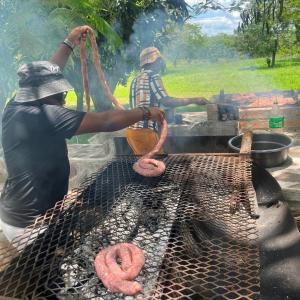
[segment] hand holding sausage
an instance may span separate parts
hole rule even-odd
[[[156,107],[153,107],[149,108],[149,109],[151,113],[150,119],[153,121],[155,121],[160,125],[162,125],[165,118],[165,116],[164,111]]]
[[[81,40],[86,40],[87,34],[91,29],[90,27],[85,25],[86,26],[79,26],[73,29],[69,34],[67,38],[71,42],[75,45],[79,45]]]

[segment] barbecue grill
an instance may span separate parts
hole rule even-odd
[[[268,231],[262,230],[265,219],[261,216],[267,214],[269,209],[283,212],[280,207],[284,206],[285,218],[289,223],[288,231],[294,234],[293,250],[296,250],[299,239],[288,213],[288,208],[280,203],[280,192],[268,174],[272,189],[261,189],[261,181],[252,181],[252,174],[260,173],[247,154],[176,154],[160,156],[167,166],[165,174],[156,178],[145,178],[133,172],[132,167],[137,158],[132,156],[119,156],[112,160],[104,167],[85,181],[79,188],[74,190],[28,229],[27,237],[14,241],[14,246],[23,251],[18,252],[5,249],[0,249],[3,256],[0,265],[0,296],[18,299],[199,299],[292,299],[298,288],[282,285],[279,279],[285,276],[284,272],[272,281],[272,267],[277,260],[269,260],[269,253],[274,255],[280,246],[273,245],[271,239],[277,236],[271,228],[276,226],[278,232],[288,227],[278,225],[279,216],[268,218]],[[145,251],[146,264],[136,280],[143,285],[143,293],[135,298],[109,292],[97,277],[94,267],[94,258],[103,247],[123,242],[134,243]],[[279,298],[287,293],[291,298]],[[297,259],[293,253],[293,266]],[[286,263],[291,252],[287,251]],[[270,288],[270,284],[275,285],[276,290]],[[300,276],[294,271],[295,277]]]

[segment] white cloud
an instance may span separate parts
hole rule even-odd
[[[225,33],[229,34],[233,33],[234,29],[236,29],[240,20],[239,12],[234,12],[230,13],[222,10],[215,11],[209,11],[205,13],[193,18],[188,21],[194,23],[200,24],[204,33],[208,35],[214,35],[220,33]],[[219,0],[218,2],[225,6],[231,3],[231,0]],[[190,6],[199,2],[199,0],[185,0]]]
[[[190,5],[193,5],[201,2],[203,1],[195,0],[185,0],[186,3]],[[223,5],[227,5],[231,3],[233,1],[231,0],[219,0],[216,2],[218,2]]]
[[[186,0],[185,2],[190,5],[193,5],[199,2],[199,0]]]

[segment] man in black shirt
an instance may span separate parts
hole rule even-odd
[[[18,70],[19,80],[19,88],[15,97],[9,102],[4,111],[2,122],[2,143],[8,175],[6,183],[1,195],[0,204],[0,218],[2,230],[9,240],[11,240],[24,232],[26,226],[34,223],[36,218],[54,206],[57,201],[62,200],[68,189],[68,182],[70,170],[67,148],[65,139],[79,134],[120,130],[146,118],[144,110],[140,109],[135,109],[128,111],[122,111],[118,110],[99,113],[73,111],[63,107],[65,93],[73,87],[63,76],[61,71],[64,67],[66,62],[74,47],[79,44],[81,38],[85,39],[88,28],[83,25],[72,30],[68,37],[61,45],[50,61],[39,61],[24,65]],[[156,108],[150,108],[151,120],[161,123],[163,119],[163,112]]]

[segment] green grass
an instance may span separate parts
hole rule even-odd
[[[270,69],[266,67],[265,59],[225,61],[217,64],[208,63],[196,61],[191,64],[184,62],[179,63],[176,68],[168,64],[167,72],[163,77],[163,81],[168,94],[175,97],[187,97],[204,96],[208,98],[219,93],[222,88],[225,93],[236,93],[263,92],[277,89],[281,90],[300,89],[300,58],[298,59],[286,59],[278,60],[276,68]],[[131,77],[126,87],[120,86],[116,89],[115,96],[124,104],[128,103],[130,81]]]
[[[272,69],[266,67],[265,59],[234,60],[221,62],[214,64],[205,62],[197,61],[190,64],[183,62],[178,63],[176,69],[168,63],[167,72],[163,77],[164,84],[167,91],[170,96],[186,98],[187,97],[204,96],[208,98],[219,93],[222,88],[225,93],[237,93],[264,92],[274,90],[287,90],[296,89],[300,90],[300,58],[294,59],[278,59],[276,67]],[[115,92],[115,96],[119,99],[120,102],[126,106],[128,105],[130,83],[134,76],[131,76],[128,81],[127,86],[118,86]],[[71,92],[67,95],[67,107],[76,108],[76,94]],[[177,108],[177,112],[190,111],[200,111],[205,108],[202,107],[190,105],[187,107]],[[79,143],[84,143],[90,136],[83,135],[79,137]],[[78,142],[74,138],[71,143]]]
[[[169,63],[167,67],[167,72],[163,77],[163,81],[168,94],[175,97],[187,97],[204,96],[208,98],[219,93],[222,88],[225,93],[237,93],[260,92],[270,91],[276,89],[281,90],[300,89],[300,58],[296,59],[278,59],[276,67],[272,69],[266,67],[265,59],[233,60],[221,62],[214,64],[200,61],[196,61],[190,64],[183,62],[178,63],[176,68]],[[128,104],[130,83],[133,78],[131,75],[126,86],[119,85],[116,90],[115,95],[122,104]],[[76,97],[75,93],[70,92],[67,97],[67,105],[70,107],[76,107]],[[197,108],[190,107],[191,111]]]

